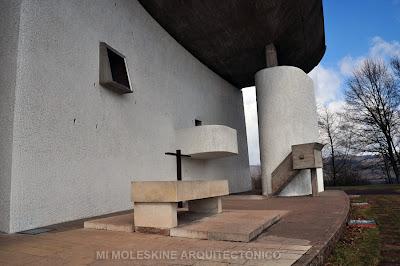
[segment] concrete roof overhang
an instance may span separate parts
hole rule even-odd
[[[311,71],[321,60],[325,51],[325,39],[322,0],[168,0],[138,0],[142,5],[159,24],[186,49],[208,67],[238,88],[254,85],[254,74],[259,70],[265,68],[265,45],[272,43],[276,46],[279,65],[289,65],[298,67],[307,72]]]

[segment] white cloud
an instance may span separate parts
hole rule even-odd
[[[347,55],[340,60],[338,64],[340,72],[343,76],[348,77],[352,75],[354,70],[361,66],[361,65],[365,59],[365,57],[361,57],[353,58],[352,56],[348,55]]]
[[[334,70],[326,68],[321,65],[316,66],[308,75],[313,79],[316,98],[317,104],[321,105],[325,105],[339,98],[340,94],[341,80],[340,75]]]
[[[400,56],[400,44],[398,41],[394,41],[388,42],[378,36],[376,36],[372,39],[371,43],[371,47],[369,51],[369,55],[374,58],[381,58],[385,60],[390,59],[390,57],[399,56]]]
[[[400,43],[396,41],[392,41],[390,42],[386,41],[378,36],[376,36],[371,39],[370,47],[368,53],[364,56],[357,57],[355,58],[349,55],[346,56],[341,59],[338,64],[341,73],[344,77],[348,77],[352,75],[353,71],[361,66],[363,62],[367,57],[370,58],[381,59],[387,61],[396,56],[400,56]]]
[[[249,161],[251,165],[260,165],[259,150],[258,124],[257,108],[256,95],[255,91],[255,87],[250,87],[242,89],[244,106],[247,133],[247,137],[249,156]]]
[[[346,104],[344,100],[336,100],[327,104],[326,106],[329,111],[333,113],[338,112],[338,113],[343,112]]]

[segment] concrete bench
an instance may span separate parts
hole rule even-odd
[[[176,227],[178,225],[177,216],[177,203],[181,201],[188,201],[188,205],[189,211],[203,213],[220,213],[222,210],[221,197],[229,194],[228,180],[205,180],[197,181],[146,181],[132,182],[132,200],[134,203],[134,221],[135,227],[145,227],[167,229]]]

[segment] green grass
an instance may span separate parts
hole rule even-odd
[[[380,259],[379,228],[363,228],[347,227],[342,238],[339,241],[331,255],[328,259],[326,265],[374,265],[378,265]],[[365,209],[355,207],[351,209],[350,219],[356,219],[361,218],[365,219],[369,218],[373,218],[372,209],[370,208]],[[355,198],[354,202],[365,202],[365,197]]]
[[[326,265],[366,265],[370,266],[374,265],[378,265],[380,260],[379,245],[379,230],[376,228],[372,229],[365,229],[361,232],[351,232],[354,230],[346,230],[346,238],[341,239],[339,243],[337,244],[333,253],[328,259]]]
[[[376,220],[378,224],[380,233],[380,240],[381,254],[382,258],[381,263],[387,265],[400,265],[400,195],[369,195],[368,200],[371,204],[371,211],[373,216]]]
[[[364,209],[356,207],[352,207],[350,218],[353,219],[362,218],[366,219],[371,218],[376,220],[378,228],[362,228],[346,227],[344,234],[335,247],[331,255],[327,260],[326,265],[400,265],[400,195],[365,195],[351,200],[354,202],[370,202],[370,208]],[[386,185],[379,185],[382,189],[386,189]],[[377,185],[374,185],[375,189],[377,189]]]
[[[337,244],[325,265],[400,265],[400,195],[386,195],[383,193],[380,195],[363,195],[358,198],[353,198],[351,202],[368,202],[371,206],[366,209],[356,207],[352,207],[350,216],[352,220],[360,218],[367,219],[375,219],[378,225],[378,228],[357,228],[347,227],[342,237]],[[381,184],[381,185],[348,186],[342,187],[332,187],[329,189],[336,189],[360,191],[371,190],[382,190],[382,192],[390,190],[400,191],[400,184],[392,185]]]
[[[362,190],[360,191],[367,190],[386,189],[395,190],[400,190],[400,184],[373,184],[371,185],[366,185],[348,186],[337,186],[327,187],[328,190]]]

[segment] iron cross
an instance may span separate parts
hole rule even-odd
[[[180,181],[182,180],[182,167],[181,158],[184,157],[192,157],[189,155],[185,155],[181,153],[181,150],[176,150],[176,153],[168,152],[164,153],[167,155],[171,155],[176,156],[177,174],[177,180]]]

